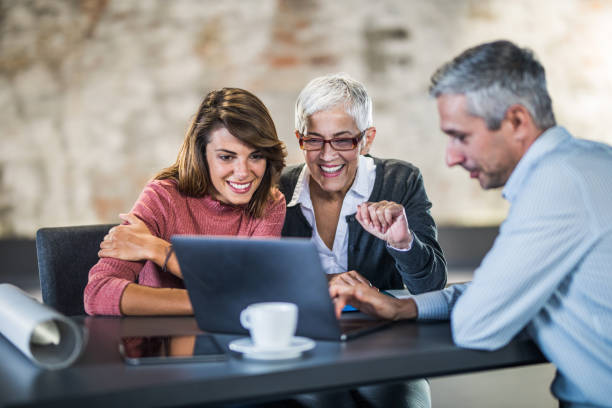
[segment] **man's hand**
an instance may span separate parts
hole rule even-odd
[[[361,275],[355,270],[352,270],[347,272],[335,274],[327,274],[329,285],[338,284],[340,283],[353,286],[359,284],[363,284],[371,287],[372,285],[370,281]]]
[[[356,218],[363,228],[371,234],[385,241],[394,248],[399,249],[409,249],[412,243],[413,237],[410,231],[405,211],[403,206],[397,203],[388,201],[374,202],[367,202],[360,204],[357,209]]]
[[[413,299],[398,299],[379,292],[378,289],[363,284],[351,285],[337,283],[330,286],[330,295],[334,301],[335,312],[338,319],[340,317],[343,309],[346,304],[350,304],[364,313],[388,320],[413,319],[417,317],[417,311],[416,304]]]
[[[157,248],[160,239],[152,235],[144,222],[134,215],[135,214],[119,214],[120,218],[129,223],[111,228],[100,245],[100,250],[97,254],[101,257],[109,257],[129,261],[137,261],[151,259],[154,252]]]

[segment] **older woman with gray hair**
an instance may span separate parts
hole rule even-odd
[[[363,85],[345,74],[334,74],[313,79],[299,94],[295,109],[295,134],[304,155],[305,163],[287,168],[282,173],[280,187],[287,200],[287,212],[282,235],[311,238],[318,249],[323,266],[331,280],[340,279],[348,283],[354,280],[367,282],[381,289],[406,289],[415,294],[443,288],[446,282],[446,265],[442,251],[437,241],[437,230],[430,212],[431,204],[426,194],[421,173],[414,165],[401,160],[376,158],[367,155],[377,134],[372,119],[372,101]]]
[[[317,248],[324,268],[330,281],[350,284],[365,283],[380,289],[406,289],[415,294],[444,288],[446,281],[446,265],[441,248],[437,241],[437,230],[430,212],[431,204],[426,194],[421,173],[414,165],[400,160],[375,158],[368,154],[376,135],[372,117],[372,102],[363,84],[343,73],[316,78],[309,82],[299,95],[295,106],[295,132],[306,163],[284,169],[279,186],[287,201],[286,217],[282,232],[283,236],[311,238]],[[364,398],[375,406],[384,406],[391,400],[396,407],[403,400],[406,406],[426,407],[430,405],[429,386],[424,379],[409,382],[382,386],[365,387],[345,393],[318,394],[314,396],[317,406],[325,405],[360,406],[359,398]]]

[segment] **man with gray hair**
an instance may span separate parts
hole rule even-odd
[[[446,152],[447,166],[460,165],[486,189],[504,186],[503,195],[512,205],[492,248],[476,271],[472,282],[402,300],[389,298],[365,285],[343,285],[338,281],[329,289],[339,308],[348,302],[369,313],[390,319],[450,319],[454,341],[460,346],[481,349],[496,349],[502,347],[521,331],[530,336],[558,371],[551,390],[563,407],[612,406],[612,282],[610,271],[612,259],[612,148],[608,145],[574,138],[563,128],[556,125],[543,68],[530,51],[506,41],[497,41],[470,48],[433,74],[430,92],[437,100],[441,129],[449,136]]]

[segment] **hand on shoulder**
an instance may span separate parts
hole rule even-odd
[[[111,228],[104,238],[100,245],[100,250],[97,254],[101,257],[109,257],[129,261],[137,261],[151,259],[156,237],[152,235],[144,222],[132,213],[128,214],[120,214],[120,218],[127,223]]]

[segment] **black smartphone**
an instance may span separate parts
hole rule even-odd
[[[134,365],[191,362],[197,362],[220,361],[227,359],[227,355],[212,335],[208,334],[201,334],[199,335],[148,336],[128,337],[122,337],[119,346],[120,353],[127,364]]]

